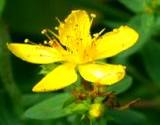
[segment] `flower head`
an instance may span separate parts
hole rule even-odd
[[[57,66],[55,69],[50,72],[37,84],[33,87],[33,91],[37,92],[41,92],[50,91],[61,89],[74,83],[77,79],[77,71],[79,71],[80,75],[87,81],[100,84],[101,85],[111,85],[117,82],[123,78],[125,74],[125,66],[120,65],[106,64],[100,64],[95,61],[97,60],[114,56],[122,51],[127,49],[136,43],[138,36],[137,32],[131,28],[127,26],[123,26],[110,32],[101,35],[102,31],[92,36],[91,36],[90,32],[90,28],[93,20],[93,13],[91,17],[83,10],[74,10],[65,20],[64,22],[60,22],[58,29],[58,36],[50,30],[44,30],[41,32],[45,35],[47,31],[55,37],[49,37],[49,42],[46,44],[49,46],[39,45],[26,44],[16,43],[12,43],[8,44],[9,50],[15,55],[23,60],[33,63],[38,64],[46,64],[50,63],[61,62],[61,65]]]

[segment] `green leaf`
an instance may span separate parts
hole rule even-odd
[[[58,94],[53,97],[43,101],[38,104],[35,105],[27,110],[24,115],[29,118],[35,119],[39,119],[43,120],[48,119],[54,119],[58,118],[63,117],[70,114],[70,112],[67,112],[67,111],[64,106],[65,101],[69,98],[71,97],[71,95],[67,93],[61,93],[63,94]]]
[[[130,76],[126,76],[124,79],[117,83],[108,87],[107,90],[107,91],[112,92],[116,93],[114,94],[119,94],[126,91],[132,84],[132,78]]]
[[[54,64],[48,64],[42,65],[40,66],[41,68],[41,72],[40,70],[39,74],[46,75],[47,74],[54,69],[60,64],[56,63],[52,63]]]
[[[109,123],[110,124],[117,123],[119,125],[137,125],[144,124],[146,125],[146,117],[142,114],[136,111],[130,110],[125,110],[121,111],[115,110],[111,110],[107,112],[107,114],[110,118],[111,119]]]
[[[23,94],[22,97],[22,103],[24,107],[32,106],[32,105],[36,104],[36,103],[49,98],[50,97],[52,97],[56,95],[52,93],[40,93],[34,94],[36,93],[32,94],[34,93],[30,94]]]
[[[156,15],[155,18],[156,16],[155,20],[155,24],[154,28],[157,32],[157,30],[160,31],[160,15]]]
[[[118,0],[128,8],[134,12],[136,12],[136,13],[145,11],[146,6],[147,8],[146,1],[147,0]]]
[[[145,46],[142,52],[142,57],[144,61],[145,67],[148,73],[148,74],[155,83],[160,87],[160,67],[159,69],[160,63],[160,43],[154,41],[150,41],[153,42],[149,44],[149,43]]]
[[[5,0],[0,0],[0,17],[2,13],[2,12],[4,8],[5,2]]]
[[[1,101],[0,106],[0,125],[22,125],[23,124],[21,120],[17,117],[15,115],[11,108],[10,103],[8,101],[8,97],[7,99],[6,95],[1,93],[0,98],[0,103]]]
[[[136,16],[133,19],[132,18],[128,24],[130,26],[134,28],[139,34],[139,39],[137,43],[137,44],[130,49],[131,52],[129,53],[133,53],[137,51],[143,47],[145,43],[149,41],[150,38],[153,34],[154,33],[153,28],[155,22],[155,18],[154,15],[150,14],[144,14]]]
[[[70,105],[65,109],[67,113],[68,112],[69,114],[76,113],[81,113],[81,114],[89,110],[90,105],[89,104],[87,101],[83,101],[80,103],[73,103]]]
[[[108,125],[107,119],[104,117],[102,117],[100,118],[97,120],[96,118],[94,122],[93,120],[93,125]]]

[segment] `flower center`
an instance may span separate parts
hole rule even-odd
[[[67,57],[69,58],[67,60],[70,62],[74,62],[76,64],[82,64],[90,62],[94,60],[94,53],[90,50],[92,49],[85,48],[87,49],[83,49],[83,51],[78,51],[70,52],[69,50],[69,55]]]

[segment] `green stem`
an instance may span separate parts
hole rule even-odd
[[[90,125],[93,125],[93,121],[94,120],[90,119]]]
[[[6,43],[10,41],[11,41],[7,31],[6,28],[6,27],[2,20],[0,18],[0,61],[1,59],[0,68],[1,66],[0,71],[0,78],[3,80],[1,80],[5,90],[9,96],[13,104],[15,112],[18,115],[20,115],[22,111],[20,110],[22,110],[21,106],[20,102],[21,104],[21,94],[16,84],[15,84],[12,72],[11,63],[9,57],[9,53],[7,49]]]

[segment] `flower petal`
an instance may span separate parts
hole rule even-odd
[[[57,49],[41,45],[32,45],[28,44],[14,43],[11,43],[7,44],[9,50],[16,56],[20,58],[25,61],[37,64],[44,64],[51,63],[64,60],[64,57],[63,59],[62,55]]]
[[[111,32],[107,33],[103,35],[96,41],[95,42],[95,48],[97,53],[96,55],[96,59],[99,59],[113,56],[119,53],[124,50],[128,49],[130,47],[135,44],[138,38],[138,33],[134,30],[131,28],[127,26],[122,26],[120,27],[121,28],[115,29]]]
[[[91,42],[90,31],[91,21],[86,11],[82,10],[73,10],[70,15],[66,18],[64,23],[60,23],[59,29],[59,33],[60,41],[62,44],[68,48],[73,51],[77,51],[77,49],[81,49],[86,47]]]
[[[71,64],[66,63],[68,64],[63,64],[59,66],[55,69],[49,73],[37,84],[33,87],[32,91],[37,92],[42,92],[51,91],[58,90],[70,85],[76,81],[77,79],[77,75],[75,69],[74,70],[75,66]]]
[[[125,73],[125,67],[121,65],[104,64],[87,64],[79,66],[79,70],[81,75],[85,80],[99,84],[104,85],[111,85],[119,81],[124,77]]]

